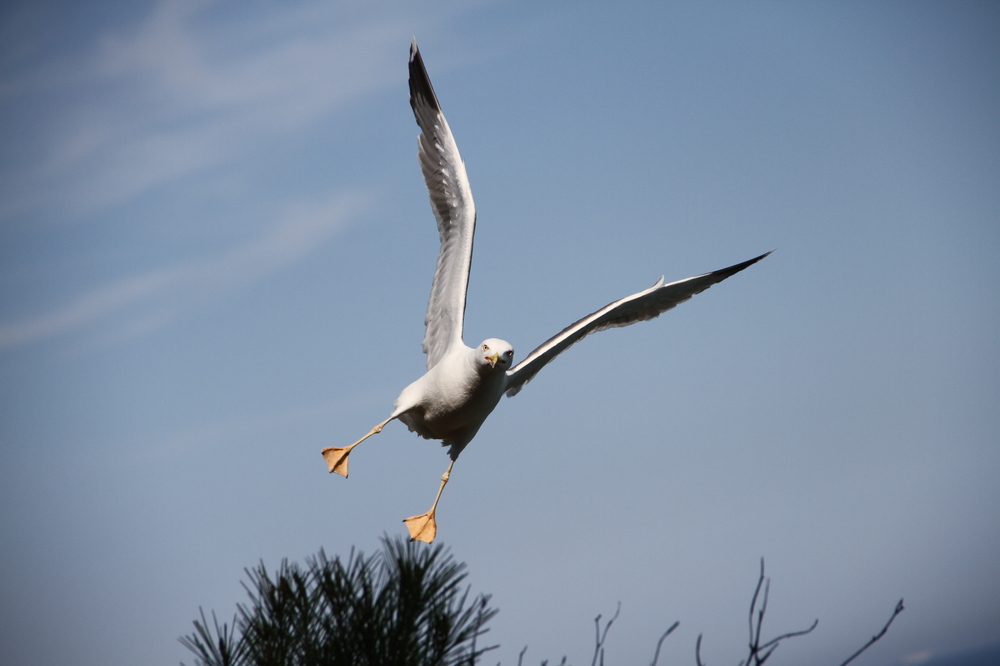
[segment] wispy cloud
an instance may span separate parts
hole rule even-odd
[[[402,19],[343,22],[344,9],[329,3],[304,3],[291,10],[266,3],[161,2],[140,23],[106,27],[95,33],[79,54],[31,62],[0,80],[0,98],[22,125],[4,133],[20,131],[29,143],[15,155],[0,148],[0,220],[44,211],[58,219],[83,216],[131,199],[159,185],[210,168],[236,164],[245,155],[401,78],[400,54],[410,34]],[[37,104],[44,99],[50,116],[40,120],[16,109]]]
[[[0,49],[0,188],[0,241],[11,256],[30,237],[34,256],[41,257],[48,242],[58,248],[66,224],[81,224],[79,255],[104,251],[102,231],[87,235],[88,223],[97,229],[115,208],[128,203],[134,242],[155,244],[172,230],[139,227],[156,216],[141,213],[167,190],[184,201],[188,210],[198,210],[208,182],[220,184],[233,195],[228,219],[253,218],[259,230],[264,210],[285,210],[269,228],[251,240],[230,240],[230,249],[208,259],[163,258],[161,268],[124,276],[85,291],[72,282],[46,292],[48,303],[32,303],[30,315],[0,317],[0,350],[109,322],[113,337],[136,335],[159,327],[206,298],[228,293],[300,259],[327,240],[364,206],[363,197],[344,194],[330,197],[300,191],[260,193],[251,162],[319,126],[337,122],[337,112],[394,83],[403,82],[406,46],[419,21],[408,20],[417,11],[404,4],[387,13],[359,3],[246,3],[221,0],[155,0],[145,14],[102,24],[81,23],[69,45],[48,50],[29,46],[39,23],[36,14],[22,12],[23,32],[9,22],[0,32],[10,38]],[[6,299],[25,314],[31,294],[27,290]],[[7,274],[6,284],[24,282]]]
[[[298,205],[288,210],[277,224],[258,236],[207,259],[167,267],[130,276],[79,295],[68,303],[49,312],[0,326],[0,350],[77,329],[115,315],[125,315],[124,328],[142,332],[163,325],[176,314],[206,298],[221,295],[251,283],[300,259],[318,249],[365,206],[365,197],[358,194],[338,195],[329,201],[309,206]]]

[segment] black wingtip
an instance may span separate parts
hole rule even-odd
[[[440,108],[437,98],[423,62],[415,37],[414,37],[410,47],[409,69],[410,106],[416,111],[419,106],[425,105],[440,113]]]
[[[750,259],[750,264],[755,263],[765,258],[774,252],[778,248],[775,248],[767,252],[766,252],[751,260]]]
[[[712,272],[713,275],[721,275],[724,279],[737,273],[743,270],[765,258],[774,252],[778,248],[775,248],[754,258],[748,260],[732,266]]]

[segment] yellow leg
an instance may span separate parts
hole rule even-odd
[[[418,540],[430,543],[436,538],[436,522],[435,517],[436,507],[440,498],[444,488],[450,477],[450,473],[454,464],[452,459],[446,471],[441,478],[441,483],[435,499],[431,508],[427,513],[410,517],[404,520],[409,531],[411,541]]]
[[[321,452],[328,465],[330,473],[336,473],[340,474],[346,478],[348,475],[348,457],[352,449],[369,437],[380,432],[385,425],[395,417],[390,417],[373,428],[363,437],[350,446],[344,447],[330,447],[324,448]]]

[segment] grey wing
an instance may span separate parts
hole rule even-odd
[[[638,322],[652,319],[701,292],[768,256],[769,252],[755,258],[727,268],[663,285],[663,277],[653,287],[613,302],[567,327],[534,350],[522,361],[507,372],[506,396],[512,397],[547,364],[564,351],[587,335],[610,328],[626,326]]]
[[[475,222],[475,208],[465,167],[448,124],[442,112],[414,38],[411,45],[409,63],[410,103],[420,129],[418,157],[438,227],[441,245],[425,319],[426,326],[423,349],[427,356],[427,369],[432,368],[445,354],[451,345],[462,342],[467,287],[472,257]]]

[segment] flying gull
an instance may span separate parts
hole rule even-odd
[[[618,300],[573,323],[535,349],[515,366],[512,344],[493,337],[470,349],[462,339],[468,280],[471,266],[476,213],[465,166],[431,83],[414,38],[410,48],[409,65],[410,103],[420,130],[418,156],[438,228],[441,244],[425,319],[426,330],[422,346],[427,356],[427,373],[401,391],[390,416],[349,447],[328,447],[321,451],[331,472],[348,476],[348,456],[356,446],[396,418],[423,438],[442,440],[451,458],[429,512],[405,519],[411,539],[432,542],[436,535],[435,511],[457,457],[471,441],[503,395],[514,396],[549,362],[587,335],[609,328],[625,326],[655,317],[766,257],[770,252],[728,268],[665,284],[662,276],[652,287]]]

